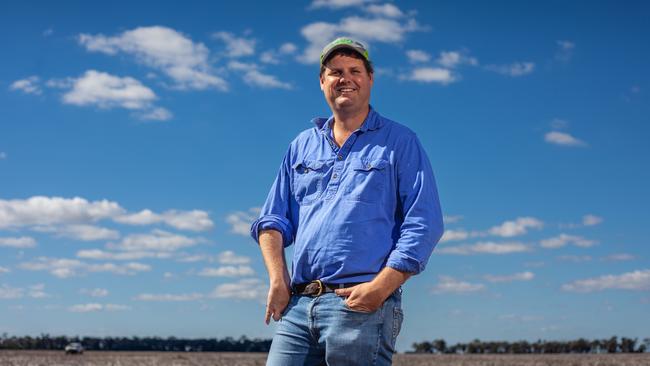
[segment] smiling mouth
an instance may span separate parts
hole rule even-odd
[[[345,88],[339,88],[336,90],[340,93],[350,93],[356,90],[357,89],[351,88],[347,88],[347,87]]]

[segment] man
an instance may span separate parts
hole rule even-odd
[[[380,115],[369,105],[370,93],[374,81],[372,65],[366,48],[357,41],[340,37],[325,47],[321,55],[320,87],[333,114],[330,118],[314,119],[316,127],[302,132],[290,145],[258,220],[251,226],[251,234],[259,243],[270,278],[265,320],[268,325],[270,317],[279,322],[266,365],[390,365],[402,319],[400,286],[412,275],[421,272],[443,231],[442,217],[433,173],[427,157],[415,134],[407,128]],[[291,277],[288,272],[283,248],[295,242]]]

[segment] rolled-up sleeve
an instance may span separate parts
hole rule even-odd
[[[251,226],[250,233],[254,240],[259,243],[259,231],[269,229],[277,230],[282,234],[284,247],[289,246],[294,240],[295,229],[290,216],[291,193],[290,178],[290,165],[289,161],[290,151],[288,151],[284,158],[281,166],[264,204],[261,210],[260,216]]]
[[[396,153],[396,161],[398,192],[399,198],[398,209],[403,219],[399,229],[400,235],[394,249],[389,256],[386,265],[400,271],[415,274],[423,271],[435,246],[443,234],[443,221],[437,189],[433,172],[428,158],[417,137],[413,134],[408,136],[407,140]]]

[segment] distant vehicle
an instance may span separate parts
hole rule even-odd
[[[65,346],[65,353],[68,354],[82,354],[84,350],[84,349],[81,343],[77,342],[72,342]]]

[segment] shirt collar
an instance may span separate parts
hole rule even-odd
[[[358,130],[365,132],[369,130],[375,130],[381,128],[384,124],[383,117],[377,113],[371,105],[369,107],[369,112],[366,118]],[[328,118],[315,118],[311,121],[316,125],[317,129],[328,134],[331,129],[331,124],[335,116],[331,116]]]

